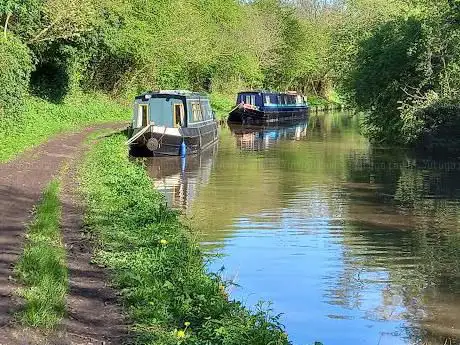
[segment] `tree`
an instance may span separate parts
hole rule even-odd
[[[441,111],[441,107],[450,107],[457,102],[460,77],[458,60],[460,56],[460,33],[455,22],[449,19],[452,15],[452,2],[446,1],[419,0],[410,8],[406,8],[398,14],[390,12],[386,20],[373,19],[365,22],[369,25],[351,45],[341,41],[338,51],[350,51],[338,68],[343,79],[342,86],[351,101],[358,109],[366,112],[364,127],[366,134],[375,142],[410,144],[420,143],[425,137],[431,137],[430,141],[439,134],[447,132],[438,129],[444,126],[452,126],[456,111]],[[441,113],[450,115],[445,117]]]

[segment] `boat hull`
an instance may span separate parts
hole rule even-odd
[[[184,140],[187,155],[196,154],[200,152],[218,141],[218,127],[216,121],[210,123],[199,127],[175,128],[168,128],[151,126],[146,132],[130,145],[132,155],[139,156],[177,156],[181,154],[180,146]]]
[[[295,109],[287,110],[273,110],[267,111],[255,109],[251,109],[243,107],[239,107],[231,111],[229,115],[228,122],[233,123],[248,124],[259,125],[279,123],[292,122],[306,119],[308,116],[308,108]]]

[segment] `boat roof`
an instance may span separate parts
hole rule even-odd
[[[208,97],[207,95],[202,93],[190,91],[188,90],[161,90],[157,91],[152,91],[146,92],[136,97],[136,99],[149,100],[147,99],[154,98],[162,98],[166,97],[177,98],[203,98],[207,99]]]
[[[289,95],[301,95],[296,91],[289,91],[283,92],[264,90],[253,90],[249,91],[242,91],[237,94],[272,94]]]
[[[251,90],[249,91],[242,91],[237,93],[240,94],[253,94],[268,93],[272,93],[266,90]]]

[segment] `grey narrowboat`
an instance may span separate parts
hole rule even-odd
[[[180,90],[166,90],[162,91],[145,93],[135,98],[134,111],[128,143],[133,150],[146,152],[152,155],[172,155],[195,154],[215,143],[218,139],[218,126],[208,97],[198,93]]]

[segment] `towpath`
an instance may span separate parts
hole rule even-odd
[[[10,162],[0,165],[0,345],[53,344],[120,344],[127,331],[113,290],[107,286],[105,274],[103,270],[90,264],[91,254],[90,247],[80,234],[82,213],[75,196],[74,169],[85,148],[84,143],[87,136],[99,129],[121,129],[127,125],[119,123],[93,126],[76,133],[62,134],[35,148],[26,152]],[[63,204],[62,228],[64,240],[68,251],[68,262],[70,277],[70,291],[68,299],[68,317],[53,335],[45,337],[38,332],[22,329],[14,322],[14,314],[19,304],[14,293],[18,286],[14,279],[13,269],[22,251],[26,226],[31,219],[33,207],[38,203],[43,189],[54,177],[58,176],[64,166],[69,166],[63,177],[64,187],[61,196]]]

